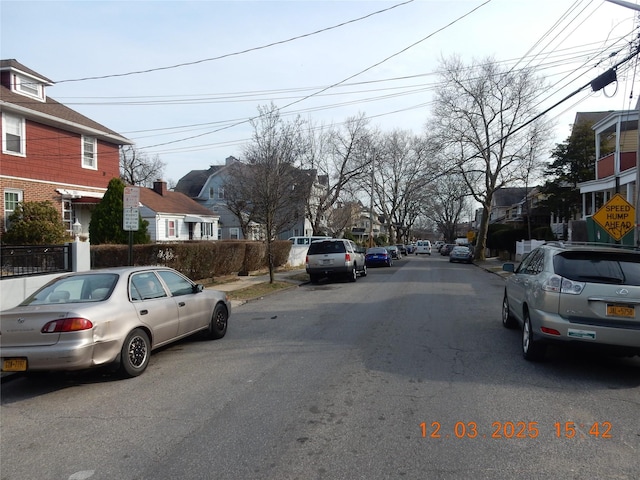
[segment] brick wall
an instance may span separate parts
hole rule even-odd
[[[1,168],[0,173],[3,175],[79,185],[90,187],[106,188],[111,179],[119,176],[119,145],[98,141],[97,164],[97,170],[83,168],[81,164],[81,135],[37,123],[26,121],[26,157],[2,154],[0,158]]]
[[[1,206],[0,215],[0,232],[4,231],[4,218],[5,204],[4,191],[8,189],[15,189],[23,191],[23,201],[50,201],[60,213],[62,219],[62,195],[55,190],[59,189],[82,190],[103,194],[105,190],[69,184],[65,184],[45,182],[40,182],[18,179],[0,177]]]

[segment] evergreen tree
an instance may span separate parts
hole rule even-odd
[[[90,240],[92,244],[128,244],[129,240],[129,232],[123,229],[123,197],[125,186],[124,182],[118,178],[113,178],[109,183],[107,190],[101,201],[95,208],[92,213],[91,221],[89,227]],[[139,222],[139,229],[133,232],[133,243],[140,244],[145,243],[149,243],[149,236],[147,232],[148,222],[140,217]]]
[[[590,122],[582,122],[574,126],[570,137],[561,144],[557,144],[555,149],[550,153],[553,161],[545,171],[545,175],[551,178],[542,186],[542,191],[547,197],[543,205],[549,212],[554,213],[566,221],[570,219],[581,210],[581,199],[578,184],[594,178],[596,156],[595,141],[595,133]]]
[[[47,245],[60,244],[70,240],[70,237],[66,230],[61,218],[61,214],[50,201],[37,201],[35,202],[20,202],[14,211],[9,217],[9,227],[7,231],[3,236],[3,243],[14,245]]]

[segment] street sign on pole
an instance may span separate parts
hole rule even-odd
[[[137,231],[139,228],[139,212],[140,192],[139,187],[125,187],[123,195],[123,229],[126,231]]]
[[[138,208],[140,200],[140,192],[139,187],[125,187],[123,195],[123,205],[124,209],[131,208]]]
[[[125,187],[123,195],[123,230],[129,232],[128,245],[129,249],[128,256],[128,265],[133,265],[133,231],[137,231],[139,228],[139,215],[140,195],[140,191],[139,187],[131,186],[133,187]]]
[[[613,238],[618,242],[635,227],[635,207],[627,201],[622,195],[616,194],[593,215],[592,219],[599,225]]]
[[[139,228],[139,208],[124,208],[123,213],[123,230],[128,231],[137,231]]]

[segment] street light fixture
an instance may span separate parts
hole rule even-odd
[[[82,232],[82,224],[78,221],[77,217],[75,221],[72,225],[72,229],[74,236],[75,241],[77,242],[79,241],[79,237]]]

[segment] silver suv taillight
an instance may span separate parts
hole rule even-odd
[[[541,286],[542,290],[552,292],[558,292],[566,294],[579,295],[583,290],[586,283],[573,281],[558,275],[553,275],[546,280]]]

